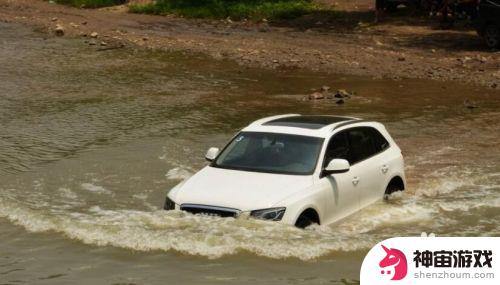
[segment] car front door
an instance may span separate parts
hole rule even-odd
[[[359,210],[360,206],[361,180],[361,169],[355,165],[348,172],[329,175],[319,178],[319,185],[325,194],[325,208],[323,218],[326,224],[337,221]],[[333,136],[330,140],[327,147],[323,161],[323,168],[333,159],[345,159],[349,161],[351,158],[351,154],[348,135],[348,131],[341,131]]]

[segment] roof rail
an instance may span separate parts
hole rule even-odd
[[[287,114],[272,116],[263,118],[256,121],[255,121],[248,126],[252,126],[261,125],[263,124],[270,121],[275,120],[282,118],[294,116],[301,116],[301,114],[296,114],[290,113],[292,114]]]
[[[337,124],[332,128],[332,132],[339,128],[343,127],[347,125],[358,123],[366,122],[370,122],[367,120],[358,119],[354,119],[352,120],[351,120]]]

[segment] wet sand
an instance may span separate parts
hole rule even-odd
[[[299,69],[391,79],[414,78],[471,83],[495,89],[500,87],[500,52],[488,50],[471,27],[459,27],[449,30],[440,29],[439,24],[425,16],[408,18],[408,12],[388,18],[381,24],[373,25],[373,13],[367,0],[349,1],[360,5],[345,4],[346,0],[336,1],[338,13],[322,13],[307,16],[293,21],[264,23],[226,21],[192,20],[169,16],[156,16],[127,13],[127,7],[123,6],[100,9],[79,9],[53,4],[40,0],[0,0],[0,21],[23,23],[36,27],[53,36],[57,24],[64,28],[66,36],[78,38],[84,46],[92,42],[95,50],[112,48],[123,44],[139,48],[151,48],[160,50],[202,53],[219,60],[230,59],[242,66],[259,67],[270,69]],[[99,35],[96,39],[88,39],[94,31]],[[104,41],[106,46],[99,46]]]

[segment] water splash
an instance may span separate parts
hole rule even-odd
[[[82,183],[81,186],[81,188],[87,191],[95,193],[100,194],[112,195],[113,193],[109,190],[101,186],[90,183]]]
[[[170,169],[165,175],[166,177],[171,180],[185,180],[192,176],[194,174],[194,170],[192,168],[184,166],[181,166]]]

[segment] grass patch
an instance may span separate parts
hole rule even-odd
[[[56,3],[68,5],[76,7],[87,8],[95,8],[111,6],[123,4],[127,2],[127,0],[55,0]]]
[[[310,0],[157,0],[153,2],[154,3],[130,5],[130,12],[136,13],[157,14],[161,15],[170,14],[174,14],[192,18],[210,18],[219,19],[229,17],[236,20],[247,19],[257,20],[264,19],[292,19],[320,9],[320,7],[315,4]]]

